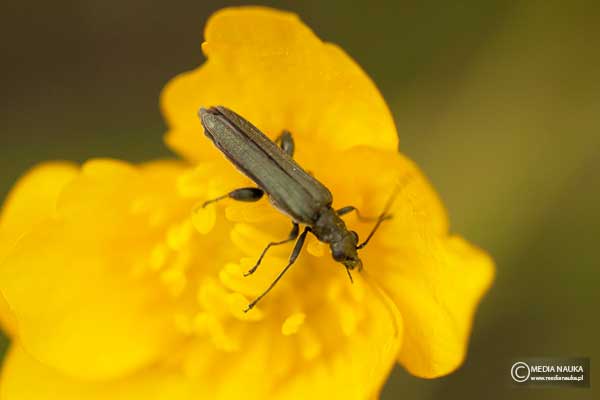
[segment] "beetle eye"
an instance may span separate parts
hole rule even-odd
[[[354,231],[351,231],[351,233],[354,239],[355,243],[358,243],[359,239],[359,238],[358,234]]]
[[[342,251],[340,250],[336,250],[332,252],[332,257],[333,255],[334,260],[338,261],[342,261],[346,259],[346,254]]]

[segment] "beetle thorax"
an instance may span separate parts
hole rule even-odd
[[[320,241],[331,244],[331,243],[338,242],[349,233],[344,222],[335,212],[331,207],[329,207],[322,210],[312,229],[314,233]]]

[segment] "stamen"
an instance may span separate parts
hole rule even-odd
[[[197,294],[197,301],[204,309],[213,312],[220,312],[224,311],[224,299],[227,292],[212,278],[206,278],[199,286]]]
[[[225,207],[225,215],[228,220],[234,222],[257,223],[265,222],[267,219],[276,215],[270,206],[262,202],[253,203],[235,202],[235,201]]]
[[[188,315],[184,314],[174,314],[174,321],[176,330],[185,335],[191,335],[194,331],[193,327],[192,320]]]
[[[210,164],[199,164],[191,171],[182,174],[179,177],[176,184],[178,194],[182,197],[187,198],[198,198],[204,196],[206,193],[207,180],[210,176],[211,168]]]
[[[309,361],[314,359],[320,355],[322,350],[322,345],[312,329],[308,327],[304,327],[297,335],[300,342],[300,349],[302,357],[306,360]]]
[[[169,268],[162,272],[160,276],[162,281],[167,288],[170,294],[174,297],[179,297],[184,291],[186,287],[187,283],[187,279],[184,273],[181,269],[177,268]]]
[[[223,324],[215,315],[207,312],[200,312],[195,316],[193,324],[195,333],[199,335],[206,333],[208,333],[214,344],[218,349],[228,352],[232,352],[237,350],[241,347],[239,341],[233,339],[233,338],[226,334]]]
[[[170,251],[167,246],[163,243],[158,243],[153,249],[150,256],[150,261],[149,263],[150,267],[153,271],[157,271],[161,269],[165,264],[167,260]]]
[[[190,221],[186,219],[182,222],[173,226],[168,230],[167,235],[167,239],[166,241],[168,245],[172,250],[177,251],[181,250],[188,243],[191,238],[193,231],[192,225]]]
[[[243,311],[251,300],[239,293],[232,293],[228,295],[227,299],[229,306],[229,311],[232,316],[237,319],[243,321],[250,321],[254,322],[262,320],[264,317],[264,312],[259,307],[255,307],[252,313],[244,313]]]
[[[215,207],[201,207],[201,203],[194,208],[192,215],[192,223],[195,228],[199,233],[204,235],[209,233],[215,225],[216,219],[216,211]]]
[[[307,315],[301,312],[296,313],[292,314],[286,318],[281,327],[281,331],[284,336],[289,336],[297,333],[304,322]]]

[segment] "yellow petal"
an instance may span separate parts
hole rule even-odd
[[[322,147],[344,149],[361,144],[392,150],[397,149],[397,135],[391,115],[381,95],[369,77],[343,50],[332,44],[323,42],[293,14],[260,7],[241,7],[221,10],[212,16],[205,29],[205,41],[201,47],[209,60],[198,69],[181,75],[171,81],[163,91],[162,108],[169,126],[166,141],[172,148],[191,160],[213,159],[224,160],[204,136],[197,114],[200,107],[224,105],[238,112],[270,136],[275,137],[284,129],[290,130],[298,143],[310,143],[312,148]],[[307,151],[307,146],[297,146],[300,152]]]
[[[209,60],[202,66],[173,80],[164,91],[162,105],[170,127],[166,141],[188,159],[207,161],[185,175],[178,163],[155,163],[138,168],[108,159],[91,162],[62,190],[54,210],[8,246],[0,266],[0,288],[18,322],[19,334],[0,383],[0,398],[63,399],[182,398],[187,392],[181,376],[154,367],[168,363],[184,373],[194,398],[301,399],[312,397],[355,399],[375,398],[394,363],[399,359],[411,373],[428,378],[451,372],[463,360],[475,306],[493,278],[493,265],[487,256],[458,238],[448,237],[448,221],[441,203],[415,164],[396,153],[397,136],[392,118],[377,88],[352,59],[336,46],[322,42],[294,15],[255,6],[222,10],[210,19],[202,48]],[[257,273],[245,279],[240,272],[248,270],[269,240],[287,237],[289,222],[261,202],[254,205],[217,204],[208,215],[190,216],[194,203],[219,196],[246,181],[203,135],[196,110],[216,104],[226,105],[249,119],[272,138],[288,128],[296,138],[296,160],[334,191],[336,206],[356,205],[364,215],[377,216],[394,192],[397,196],[390,210],[393,214],[361,254],[366,268],[351,287],[325,247],[309,242],[309,257],[300,257],[295,270],[287,275],[252,314],[243,314],[242,307],[271,283],[289,256],[289,248],[272,249]],[[351,214],[344,218],[363,240],[372,226]]]
[[[179,374],[162,369],[156,368],[149,369],[132,376],[118,380],[94,383],[79,380],[65,376],[34,359],[18,344],[14,344],[9,352],[0,376],[0,398],[8,400],[186,400],[191,399],[186,382]]]
[[[450,373],[461,364],[465,356],[475,310],[482,296],[490,287],[494,274],[493,262],[484,252],[470,245],[458,236],[445,239],[430,238],[410,244],[387,256],[383,267],[377,270],[383,274],[380,281],[399,308],[405,323],[405,339],[398,359],[410,373],[421,377],[432,378]]]
[[[4,234],[10,234],[15,237],[15,242],[18,237],[27,232],[36,224],[52,216],[56,211],[56,202],[60,193],[66,184],[76,176],[78,167],[70,163],[55,162],[42,164],[36,167],[23,176],[14,187],[5,201],[2,211],[0,222],[0,226]]]
[[[403,321],[392,301],[371,281],[366,281],[357,276],[356,286],[365,286],[366,293],[365,300],[364,317],[351,336],[342,336],[335,345],[339,346],[336,351],[317,359],[304,368],[300,368],[283,387],[279,395],[285,399],[301,399],[312,398],[318,393],[318,398],[329,399],[353,399],[360,400],[373,397],[380,390],[396,360],[397,354],[403,335]]]
[[[160,193],[168,193],[173,189],[165,185],[155,167],[137,169],[126,164],[107,160],[87,162],[80,174],[64,189],[58,202],[56,215],[40,224],[22,237],[0,265],[0,287],[18,322],[20,338],[25,348],[38,359],[68,375],[88,379],[104,379],[122,375],[144,366],[153,361],[167,349],[176,338],[172,326],[172,301],[159,282],[146,280],[133,273],[137,265],[147,259],[149,269],[155,243],[166,236],[165,230],[151,227],[149,215],[132,213],[132,204],[141,196],[149,196],[155,203],[153,210],[160,209]],[[174,171],[165,164],[163,174]],[[170,179],[174,186],[175,178]]]
[[[334,195],[336,207],[355,205],[367,216],[376,216],[381,213],[390,197],[396,193],[390,211],[394,218],[384,222],[370,242],[361,252],[365,270],[382,284],[399,308],[405,323],[405,340],[399,355],[400,362],[413,374],[424,377],[434,377],[446,374],[458,367],[464,358],[474,311],[481,297],[489,287],[493,277],[493,264],[486,254],[470,246],[462,239],[448,237],[448,222],[445,211],[436,194],[415,164],[403,156],[387,151],[358,147],[348,151],[340,158],[323,159],[323,168],[319,170],[322,179],[328,186],[337,188]],[[374,223],[362,222],[353,214],[344,217],[349,227],[365,238]]]
[[[379,391],[397,358],[397,353],[402,340],[402,320],[393,303],[358,276],[355,285],[366,291],[365,301],[357,306],[364,309],[364,318],[359,322],[353,335],[348,337],[341,332],[337,323],[326,315],[322,315],[312,328],[321,332],[315,336],[313,331],[306,331],[313,322],[309,321],[311,315],[317,317],[316,313],[307,314],[305,323],[300,326],[301,314],[290,316],[297,332],[289,336],[270,323],[270,329],[263,329],[258,325],[250,326],[250,336],[243,342],[241,351],[231,353],[218,350],[203,341],[195,342],[187,354],[186,372],[195,384],[195,393],[200,399],[205,392],[212,399],[223,400],[243,398],[248,400],[269,399],[305,399],[312,398],[362,400],[370,398]]]
[[[39,165],[23,176],[11,191],[4,203],[0,217],[0,261],[5,257],[6,253],[10,251],[19,238],[41,222],[53,215],[56,211],[56,202],[60,192],[67,183],[72,180],[77,173],[78,168],[74,164],[63,162],[53,162]],[[0,326],[11,335],[15,333],[15,321],[2,294],[0,292]]]
[[[16,322],[12,313],[1,292],[0,295],[0,330],[10,337],[16,334]]]
[[[321,158],[318,162],[319,167],[318,171],[320,180],[334,191],[334,207],[338,208],[351,205],[357,207],[363,216],[372,218],[380,215],[384,210],[386,204],[393,197],[392,207],[388,212],[394,217],[381,226],[386,229],[393,228],[389,234],[378,233],[375,239],[380,240],[390,236],[395,242],[401,236],[424,230],[430,231],[436,234],[445,234],[448,230],[448,220],[445,209],[437,195],[423,174],[413,161],[395,151],[389,151],[360,146],[333,156]],[[365,234],[369,231],[374,223],[359,220],[354,212],[343,217],[349,227]]]

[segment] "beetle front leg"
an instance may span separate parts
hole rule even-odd
[[[210,200],[205,201],[202,205],[202,209],[203,208],[210,204],[227,198],[231,198],[238,201],[250,202],[254,202],[259,200],[264,196],[264,191],[259,188],[249,187],[247,188],[242,188],[234,190],[226,194]]]
[[[294,263],[298,257],[303,246],[307,235],[311,231],[311,227],[306,227],[299,237],[290,256],[288,263],[264,292],[252,301],[247,307],[244,311],[245,313],[252,309],[264,296],[270,292],[270,291],[285,274]]]
[[[275,242],[271,242],[265,247],[257,261],[255,265],[248,271],[243,276],[248,276],[254,273],[258,267],[261,263],[266,253],[270,247],[284,244],[293,241],[298,237],[299,233],[299,225],[295,222],[293,222],[293,227],[287,239],[280,241]]]
[[[375,221],[379,218],[377,217],[367,217],[362,215],[356,207],[352,206],[345,206],[335,211],[338,216],[342,216],[354,211],[355,211],[359,220],[368,222],[371,221]]]
[[[357,245],[356,249],[361,249],[365,247],[371,239],[381,224],[383,222],[387,220],[392,219],[392,215],[387,213],[387,208],[382,214],[377,217],[365,217],[361,215],[358,209],[353,206],[347,206],[340,209],[336,210],[337,216],[342,216],[351,212],[355,211],[358,217],[362,221],[376,221],[376,224],[368,235],[365,241]]]

